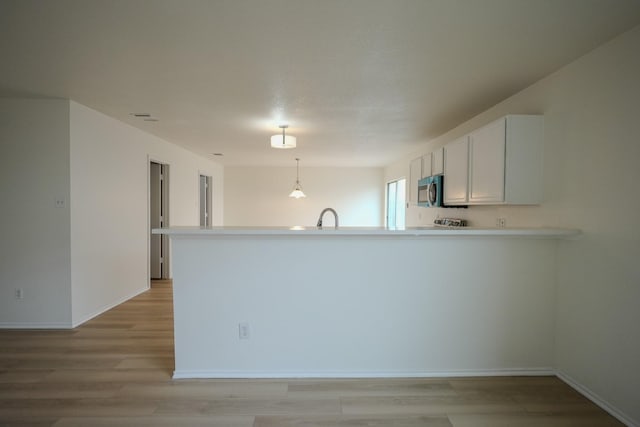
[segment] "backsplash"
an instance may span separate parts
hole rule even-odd
[[[406,211],[406,226],[425,226],[432,225],[435,219],[439,217],[453,217],[467,220],[468,227],[493,228],[499,226],[498,220],[503,219],[506,228],[520,227],[558,227],[562,226],[558,221],[556,215],[551,215],[549,211],[542,206],[472,206],[468,208],[426,208],[414,206],[409,206]]]

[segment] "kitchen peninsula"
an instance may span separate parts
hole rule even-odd
[[[216,227],[212,228],[178,227],[153,231],[172,236],[175,332],[175,378],[342,377],[375,377],[532,374],[547,374],[553,371],[556,276],[556,248],[565,239],[579,238],[579,231],[560,229],[458,229],[423,227],[397,230],[358,227],[330,228]]]

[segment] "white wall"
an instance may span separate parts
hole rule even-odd
[[[338,211],[340,225],[349,226],[383,226],[384,185],[382,168],[306,168],[301,164],[300,171],[300,181],[307,198],[295,199],[287,197],[294,187],[296,176],[296,167],[288,168],[262,167],[225,167],[225,184],[224,217],[226,226],[284,226],[299,225],[308,226],[315,225],[322,208],[331,207]],[[333,225],[333,216],[327,213],[324,224]]]
[[[28,100],[0,99],[0,197],[2,201],[0,211],[0,235],[2,239],[0,257],[0,327],[68,327],[71,319],[70,255],[69,174],[69,103],[65,100]],[[18,287],[24,291],[24,298],[20,300],[15,299],[15,291]],[[55,208],[55,199],[64,200],[64,207]]]
[[[640,371],[636,368],[640,355],[640,276],[637,264],[640,257],[640,230],[638,226],[640,169],[637,164],[640,159],[640,110],[637,103],[640,98],[640,26],[628,32],[424,146],[423,150],[398,161],[384,170],[386,179],[407,175],[410,159],[450,141],[505,114],[545,114],[545,166],[544,203],[536,207],[472,207],[467,210],[410,208],[407,218],[408,225],[429,224],[436,215],[465,217],[478,226],[493,226],[497,216],[506,217],[508,226],[568,226],[582,229],[585,235],[581,240],[561,243],[558,259],[558,284],[556,347],[556,366],[560,373],[603,401],[626,422],[640,425],[640,406],[636,392],[640,387]]]
[[[172,236],[175,248],[174,315],[175,319],[176,377],[329,377],[536,374],[552,372],[554,315],[556,240],[522,238],[359,235],[310,235],[303,232],[294,236],[235,236],[213,235]],[[249,322],[250,339],[239,340],[239,323]]]
[[[0,262],[0,327],[17,328],[67,328],[78,324],[148,288],[148,190],[148,163],[150,158],[170,164],[170,225],[198,225],[198,173],[213,176],[213,224],[222,224],[223,169],[219,165],[151,135],[69,100],[37,99],[0,99],[0,137],[2,152],[0,159],[0,194],[2,198],[0,229],[3,240]],[[19,300],[14,297],[17,288],[23,289],[24,298]],[[63,207],[55,207],[56,198],[65,202]]]
[[[560,245],[558,262],[559,268],[557,346],[557,366],[560,371],[625,413],[635,425],[640,425],[640,370],[637,365],[640,358],[640,271],[637,264],[640,259],[640,191],[638,187],[640,180],[640,109],[637,104],[640,99],[640,26],[634,31],[616,40],[554,76],[540,90],[550,94],[552,134],[556,141],[564,141],[558,146],[555,177],[560,184],[552,196],[558,214],[564,223],[573,223],[586,232],[585,240]]]
[[[170,225],[198,225],[199,219],[198,178],[200,173],[213,176],[213,224],[222,224],[222,167],[208,160],[142,131],[71,101],[71,265],[73,289],[73,324],[78,324],[146,289],[148,285],[148,167],[149,159],[169,164],[170,202]]]

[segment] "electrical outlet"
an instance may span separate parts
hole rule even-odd
[[[501,228],[505,228],[506,226],[506,218],[502,217],[498,217],[496,220],[496,227]]]
[[[66,203],[64,198],[62,197],[59,197],[55,198],[55,207],[58,208],[64,208]]]
[[[24,294],[22,289],[21,288],[17,288],[16,290],[15,288],[15,298],[18,299],[22,299],[24,298]]]
[[[250,337],[250,328],[248,323],[246,322],[241,322],[243,323],[239,323],[239,339],[249,339]]]

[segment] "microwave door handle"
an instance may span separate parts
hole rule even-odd
[[[437,186],[436,182],[432,182],[430,185],[429,190],[429,203],[431,207],[435,207],[437,200]]]

